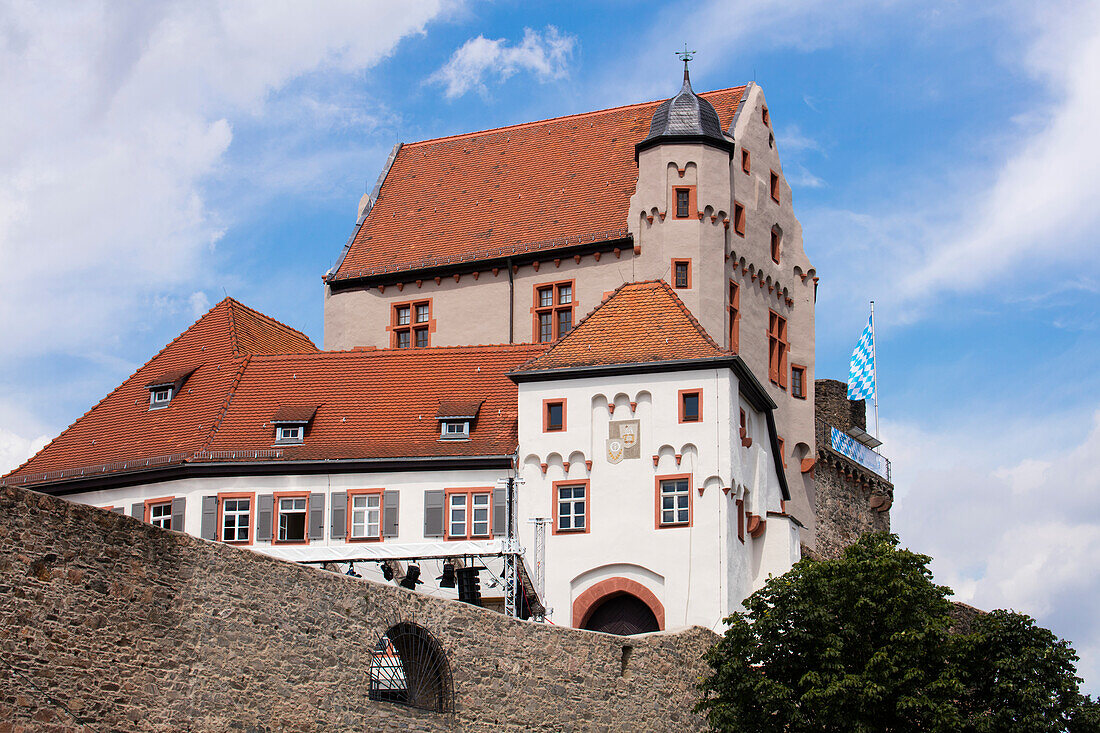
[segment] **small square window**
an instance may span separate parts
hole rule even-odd
[[[690,490],[688,478],[662,479],[659,484],[659,510],[660,526],[685,525],[690,524]]]
[[[430,315],[430,309],[428,304],[418,304],[416,307],[416,323],[425,323],[429,321]]]
[[[558,303],[561,305],[567,305],[572,303],[572,284],[564,284],[558,286]]]
[[[410,334],[408,330],[396,332],[396,344],[397,348],[402,349],[410,348],[411,342]]]
[[[276,443],[302,443],[304,440],[304,425],[278,425],[276,428]]]
[[[565,427],[565,401],[548,401],[545,403],[544,426],[544,432],[564,431]]]
[[[415,348],[426,348],[429,344],[429,334],[427,328],[419,328],[415,330]]]
[[[549,307],[553,305],[553,287],[548,288],[542,288],[538,290],[539,302],[539,307]]]
[[[166,407],[171,400],[173,391],[171,387],[161,387],[150,390],[150,408]]]
[[[587,520],[586,503],[586,485],[581,485],[556,486],[556,528],[557,532],[567,532],[582,531],[586,529]]]
[[[408,325],[410,322],[410,306],[400,306],[396,308],[396,325]]]
[[[701,390],[684,390],[680,392],[680,423],[701,422]]]
[[[468,439],[470,434],[469,421],[449,420],[442,421],[441,434],[441,439]]]
[[[172,529],[171,523],[172,505],[171,501],[162,503],[149,505],[149,523],[154,526],[166,529]]]

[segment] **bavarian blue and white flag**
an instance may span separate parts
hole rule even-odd
[[[873,314],[860,337],[851,358],[848,386],[848,399],[853,400],[876,398],[876,384],[874,351]]]

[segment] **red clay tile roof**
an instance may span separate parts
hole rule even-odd
[[[277,447],[281,453],[270,460],[301,460],[503,455],[514,453],[517,446],[517,388],[505,374],[544,350],[544,345],[514,345],[334,352],[294,356],[264,356],[251,359],[233,396],[232,403],[207,449],[212,452],[273,449],[275,432],[270,420],[280,402],[291,397],[320,404],[300,446]],[[440,402],[448,398],[483,403],[469,441],[441,441],[437,412]]]
[[[518,368],[515,372],[526,372],[577,367],[639,363],[722,357],[730,355],[710,337],[666,282],[657,280],[622,285],[587,316],[569,333],[544,353]]]
[[[133,461],[177,462],[202,447],[215,430],[236,380],[253,352],[263,353],[280,346],[316,353],[316,348],[305,335],[226,297],[38,453],[7,476],[25,476]],[[179,393],[163,409],[149,410],[148,384],[190,373]],[[100,470],[127,470],[138,466]]]
[[[302,405],[283,405],[279,407],[271,418],[272,423],[283,422],[307,423],[312,420],[318,408],[318,405]]]
[[[546,347],[531,344],[400,350],[384,350],[253,355],[241,348],[270,349],[281,343],[301,350],[312,345],[304,336],[227,298],[217,305],[26,463],[0,480],[4,483],[38,484],[189,462],[248,460],[294,460],[503,455],[513,453],[517,444],[517,388],[506,373],[544,351]],[[451,400],[465,409],[481,407],[470,441],[441,441],[436,411]],[[195,370],[165,409],[149,410],[148,382],[156,376]],[[274,419],[311,417],[302,446],[275,446]],[[248,338],[240,338],[241,313],[248,322]]]
[[[661,101],[657,101],[409,144],[400,148],[370,214],[361,225],[335,275],[335,280],[503,256],[518,252],[551,249],[582,241],[600,241],[625,236],[629,201],[638,179],[633,146],[646,137],[653,113]],[[700,94],[716,107],[723,129],[728,129],[745,87],[737,87]]]
[[[159,375],[148,382],[145,386],[149,388],[163,386],[174,385],[178,382],[181,383],[185,380],[197,369],[199,365],[187,367],[182,369],[172,370]]]
[[[449,397],[440,399],[438,408],[436,414],[436,418],[476,417],[483,402],[481,398],[466,399]]]

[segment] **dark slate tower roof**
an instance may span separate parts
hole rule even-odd
[[[700,142],[713,145],[726,150],[732,150],[732,143],[723,133],[718,114],[713,105],[695,93],[691,86],[687,70],[685,67],[683,86],[677,94],[659,105],[652,118],[649,133],[645,139],[636,145],[636,155],[643,150],[662,143],[687,142]]]

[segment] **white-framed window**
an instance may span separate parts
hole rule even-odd
[[[467,537],[467,495],[463,493],[454,493],[449,496],[448,509],[448,520],[449,528],[448,535],[451,537]]]
[[[381,507],[381,494],[374,493],[372,494],[356,494],[351,497],[351,537],[355,539],[376,539],[380,537]]]
[[[684,478],[664,479],[660,483],[660,518],[661,525],[690,524],[690,489],[688,479]]]
[[[465,420],[443,420],[441,428],[441,437],[445,439],[460,439],[469,438],[470,432],[469,421]]]
[[[276,428],[276,440],[280,443],[300,443],[304,441],[304,425],[278,425]]]
[[[489,536],[490,530],[490,518],[491,496],[487,493],[471,494],[471,508],[472,520],[471,535],[477,537]]]
[[[558,531],[583,531],[586,527],[586,487],[583,483],[576,485],[565,485],[556,487],[556,519]]]
[[[278,512],[278,541],[285,542],[306,541],[307,513],[308,497],[288,497],[279,499]]]
[[[251,507],[251,500],[247,498],[227,498],[223,500],[222,515],[222,542],[247,542],[249,538]]]
[[[159,387],[150,390],[150,408],[157,408],[166,406],[172,399],[173,387]]]
[[[166,529],[172,529],[171,523],[172,505],[171,501],[162,503],[149,505],[149,523],[154,526]]]

